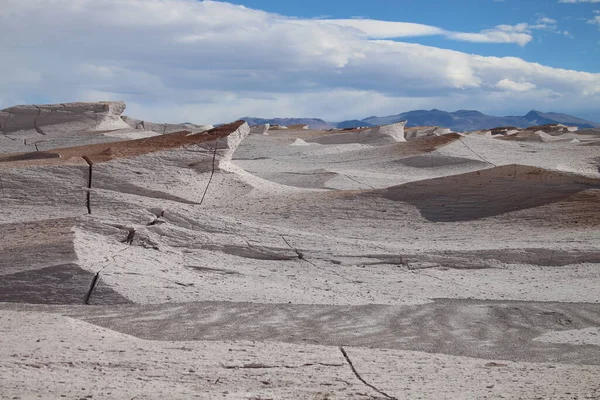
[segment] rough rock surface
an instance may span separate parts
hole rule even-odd
[[[451,133],[451,130],[449,129],[433,126],[431,127],[420,127],[404,128],[404,136],[406,140],[412,140],[417,139],[422,137],[433,136],[439,136]]]
[[[339,131],[334,131],[329,135],[322,136],[312,139],[313,142],[323,144],[348,144],[355,143],[360,144],[375,145],[388,144],[400,142],[406,142],[404,127],[407,121],[404,121],[394,124],[374,127],[370,128],[362,128]]]
[[[270,124],[266,123],[268,124],[264,124],[253,126],[251,128],[250,134],[257,134],[268,135],[268,132],[270,128]]]
[[[556,140],[511,140],[513,128],[458,134],[427,127],[406,130],[401,126],[330,132],[291,128],[272,135],[251,135],[247,122],[239,121],[203,132],[150,133],[129,126],[111,131],[57,129],[41,141],[0,134],[0,197],[3,208],[0,221],[0,397],[205,398],[258,399],[437,398],[599,398],[600,348],[597,338],[600,319],[600,135],[587,131],[543,132]]]
[[[199,125],[187,123],[179,124],[175,124],[157,123],[140,120],[127,116],[123,116],[122,119],[127,125],[137,130],[148,131],[155,132],[159,134],[166,134],[186,130],[195,133],[203,132],[214,128],[214,125]]]
[[[120,117],[125,108],[125,102],[98,102],[96,103],[68,103],[49,105],[21,105],[8,108],[0,111],[0,134],[8,135],[19,138],[40,135],[54,135],[58,133],[72,132],[97,131],[123,129],[129,127]]]

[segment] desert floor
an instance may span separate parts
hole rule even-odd
[[[33,132],[0,136],[0,398],[53,398],[404,399],[600,399],[600,145],[600,134],[569,140],[504,140],[486,135],[447,134],[397,142],[352,131],[270,130],[268,135],[249,134],[250,128],[241,122],[203,133],[162,135],[134,128],[46,135]]]

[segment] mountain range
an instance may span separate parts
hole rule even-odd
[[[349,120],[338,122],[331,122],[316,118],[275,118],[271,119],[248,117],[240,118],[252,125],[256,125],[268,123],[272,125],[286,125],[301,124],[308,125],[312,129],[328,129],[337,128],[341,129],[391,124],[404,120],[408,121],[407,126],[438,126],[451,129],[459,132],[493,128],[504,126],[527,127],[532,126],[561,123],[570,126],[576,126],[581,129],[590,128],[600,128],[600,123],[591,121],[561,113],[550,112],[546,113],[534,110],[523,116],[505,116],[501,117],[487,115],[475,110],[461,110],[450,112],[434,109],[432,110],[416,110],[394,115],[381,117],[374,116],[359,120]]]

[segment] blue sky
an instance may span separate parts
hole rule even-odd
[[[210,1],[185,0],[3,0],[0,9],[0,75],[0,109],[15,104],[110,100],[125,100],[128,105],[127,114],[150,121],[219,123],[245,116],[276,117],[317,117],[332,121],[394,114],[415,109],[476,109],[492,115],[522,115],[532,109],[567,113],[600,121],[600,0],[453,0],[374,0],[370,1],[310,0],[295,1],[255,0]]]
[[[461,42],[438,37],[422,37],[402,40],[478,54],[492,56],[513,56],[555,67],[595,72],[600,72],[600,26],[586,23],[595,16],[594,10],[600,10],[600,2],[561,3],[556,0],[506,0],[502,1],[486,0],[377,0],[370,1],[354,0],[314,0],[292,1],[264,0],[241,0],[232,3],[299,18],[365,18],[392,21],[413,22],[440,27],[445,29],[471,32],[485,30],[501,24],[516,25],[522,23],[527,23],[532,26],[540,25],[540,19],[547,18],[557,21],[544,28],[535,30],[534,39],[524,47],[507,44],[495,45]]]

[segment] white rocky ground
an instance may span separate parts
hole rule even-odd
[[[0,362],[0,397],[6,397],[199,398],[599,398],[600,347],[596,336],[600,325],[600,164],[600,136],[595,131],[574,132],[562,127],[457,134],[435,127],[404,129],[404,123],[383,127],[332,132],[310,131],[301,126],[282,130],[252,129],[242,121],[205,132],[206,126],[151,124],[120,117],[125,105],[118,102],[15,107],[1,112],[0,157],[0,327],[2,338]]]

